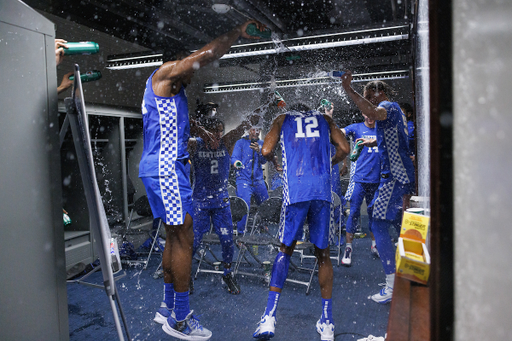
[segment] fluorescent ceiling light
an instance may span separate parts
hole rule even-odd
[[[211,84],[204,86],[203,91],[206,93],[220,93],[264,90],[270,88],[272,82],[242,82],[244,83],[224,84]],[[284,88],[323,85],[341,83],[340,81],[329,77],[317,77],[315,78],[303,78],[283,80],[279,80],[275,81],[276,88]],[[387,80],[408,78],[409,74],[409,70],[399,70],[395,71],[389,71],[369,73],[355,74],[353,76],[353,82],[366,82],[374,80]]]
[[[259,42],[240,45],[235,45],[220,59],[226,59],[253,56],[273,54],[280,52],[296,52],[357,45],[388,42],[409,39],[409,25],[394,26],[382,28],[361,30],[339,33],[319,35],[283,40],[282,42],[285,48],[281,49],[276,49],[276,45],[271,41]]]
[[[409,25],[395,26],[346,32],[311,36],[290,39],[281,41],[284,48],[278,49],[272,40],[232,46],[228,52],[220,59],[228,59],[267,55],[276,54],[282,52],[296,52],[312,50],[325,49],[347,46],[378,43],[385,43],[393,41],[405,40],[409,39]],[[153,67],[162,65],[162,54],[154,53],[151,54],[107,59],[107,69],[115,70],[148,67]]]
[[[106,68],[112,70],[131,69],[136,68],[153,67],[157,67],[163,64],[163,53],[150,53],[152,54],[139,55],[141,54],[133,55],[125,55],[117,57],[115,56],[109,56],[107,59],[107,63]]]

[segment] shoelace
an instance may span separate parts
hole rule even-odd
[[[200,321],[199,316],[201,316],[202,315],[194,316],[196,315],[192,315],[189,320],[189,323],[192,328],[195,329],[203,330],[203,328],[199,322]]]

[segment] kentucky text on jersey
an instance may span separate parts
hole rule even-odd
[[[221,151],[202,151],[198,152],[198,157],[205,158],[215,158],[222,157],[226,156],[226,152],[223,150]]]

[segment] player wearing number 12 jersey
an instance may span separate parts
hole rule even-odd
[[[377,146],[373,147],[364,147],[360,155],[356,161],[351,162],[350,181],[348,188],[345,195],[345,199],[350,203],[350,212],[347,220],[346,229],[346,245],[343,257],[341,263],[346,266],[351,266],[353,248],[352,243],[358,220],[363,199],[365,199],[369,206],[380,183],[380,166],[379,151]],[[363,114],[364,122],[352,124],[342,129],[343,132],[355,142],[359,138],[376,139],[375,121],[369,118]],[[372,231],[372,208],[368,207],[367,211],[369,219],[369,229],[372,239],[371,252],[378,257],[378,253]]]
[[[291,256],[298,240],[302,237],[304,220],[308,218],[310,241],[314,244],[319,266],[318,276],[321,290],[322,302],[322,314],[316,325],[322,340],[334,340],[334,325],[332,315],[332,300],[333,271],[329,250],[329,237],[331,194],[331,167],[344,159],[349,151],[349,146],[343,134],[331,118],[316,111],[311,111],[303,104],[292,106],[292,110],[276,118],[269,133],[265,137],[262,153],[269,161],[274,158],[273,151],[280,139],[283,164],[283,207],[281,218],[280,235],[281,247],[273,265],[267,307],[255,332],[252,337],[267,340],[275,335],[275,314],[281,292],[287,276]],[[331,142],[336,148],[336,154],[331,158],[330,148]]]

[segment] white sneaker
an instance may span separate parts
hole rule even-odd
[[[371,296],[371,299],[376,302],[381,304],[385,304],[391,302],[392,298],[393,290],[394,289],[387,286],[380,290],[380,292],[376,294]]]
[[[342,265],[349,267],[351,266],[352,248],[348,247],[346,247],[344,253],[344,255],[341,261]]]
[[[371,249],[370,250],[372,255],[378,258],[380,257],[379,253],[376,246],[371,246]]]
[[[321,337],[321,341],[334,341],[334,326],[328,319],[325,323],[320,323],[320,319],[319,319],[316,324],[316,328]]]
[[[170,314],[174,314],[174,312],[173,310],[169,310],[165,302],[162,302],[160,307],[158,311],[157,311],[153,320],[157,323],[161,324],[165,324],[166,320],[172,315]]]
[[[201,325],[196,317],[192,315],[194,311],[191,311],[184,320],[178,322],[173,314],[167,319],[165,323],[162,327],[165,333],[181,340],[198,341],[205,341],[210,339],[212,335],[212,332]]]
[[[264,315],[261,319],[256,330],[253,334],[253,337],[262,340],[267,340],[271,339],[274,335],[275,327],[276,320],[274,316]]]

